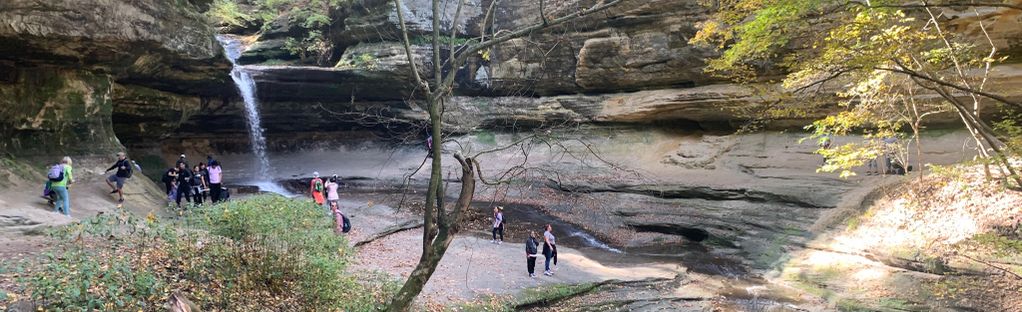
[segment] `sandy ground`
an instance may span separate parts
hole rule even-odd
[[[676,264],[651,263],[626,266],[613,266],[601,264],[569,246],[559,246],[558,266],[554,276],[543,276],[543,256],[537,257],[536,278],[530,278],[527,273],[524,242],[510,241],[499,245],[490,242],[483,233],[467,232],[455,238],[437,269],[420,296],[419,302],[426,305],[447,305],[492,296],[513,296],[528,288],[556,284],[572,284],[610,280],[637,280],[649,278],[672,278],[684,271]],[[349,270],[385,272],[397,278],[405,278],[416,265],[422,250],[421,240],[422,234],[421,227],[403,231],[377,239],[360,247]],[[359,201],[342,201],[345,213],[349,215],[353,225],[349,240],[353,243],[364,240],[389,227],[416,220],[420,217],[398,212],[388,206]]]

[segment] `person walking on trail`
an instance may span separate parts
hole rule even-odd
[[[51,183],[51,190],[55,193],[56,197],[54,201],[54,211],[59,213],[61,212],[70,218],[70,209],[69,186],[75,182],[73,175],[72,159],[68,156],[64,156],[60,163],[52,167],[48,174],[48,178]]]
[[[218,161],[213,160],[208,168],[208,175],[210,192],[211,202],[215,204],[222,200],[221,196],[222,188],[222,170]]]
[[[491,243],[501,244],[504,238],[503,232],[504,234],[503,212],[502,214],[503,207],[498,206],[494,208],[494,220],[492,232],[492,237]],[[498,233],[499,235],[499,241],[498,238]]]
[[[556,271],[557,259],[556,243],[556,239],[552,232],[552,227],[549,223],[546,226],[546,231],[543,233],[544,239],[543,253],[545,258],[545,270],[544,275],[550,276],[554,275],[553,271]],[[552,259],[553,260],[554,266],[554,270],[551,270],[550,264]]]
[[[175,200],[178,208],[181,208],[181,199],[185,197],[186,203],[193,203],[192,194],[192,189],[191,182],[193,177],[191,171],[187,166],[187,164],[182,162],[178,166],[178,191],[176,195]]]
[[[125,152],[117,152],[117,161],[109,168],[104,172],[108,172],[115,169],[117,170],[115,174],[109,176],[105,181],[112,190],[109,194],[118,194],[119,198],[117,203],[123,203],[124,198],[122,189],[126,180],[132,176],[133,165],[127,158]]]
[[[163,176],[161,180],[165,185],[166,193],[169,197],[174,186],[178,175],[178,171],[176,167],[168,169]]]
[[[530,231],[529,236],[525,242],[527,263],[527,270],[530,277],[535,277],[535,270],[536,260],[538,256],[538,243],[536,239],[536,235],[535,231]]]
[[[197,165],[193,166],[191,183],[192,189],[192,196],[194,204],[199,205],[203,203],[204,199],[203,193],[207,187],[206,180],[204,174],[200,168],[201,167]]]
[[[325,198],[324,197],[325,186],[323,181],[320,177],[318,171],[313,173],[314,178],[310,181],[310,191],[313,198],[317,205],[322,206],[324,205]]]

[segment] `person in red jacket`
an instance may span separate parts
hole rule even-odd
[[[314,177],[310,183],[310,191],[313,198],[317,205],[323,205],[325,200],[324,195],[325,189],[324,182],[319,176],[319,172],[313,172]]]

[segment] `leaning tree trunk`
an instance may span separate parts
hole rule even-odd
[[[429,280],[457,232],[461,213],[472,203],[475,187],[474,159],[470,158],[463,158],[459,155],[455,155],[462,168],[461,189],[458,199],[453,210],[450,214],[446,214],[441,204],[436,207],[436,223],[435,236],[430,237],[417,266],[411,273],[403,286],[391,301],[388,311],[407,311],[417,296]],[[431,214],[427,209],[426,214]],[[438,184],[438,189],[442,189]]]

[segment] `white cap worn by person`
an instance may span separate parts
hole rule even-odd
[[[315,178],[318,178],[319,176],[318,170],[317,172],[314,172],[313,174]]]
[[[181,154],[180,157],[181,158],[186,158],[186,155],[185,154]]]

